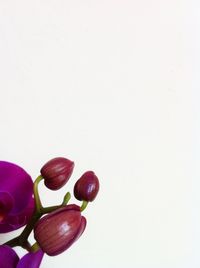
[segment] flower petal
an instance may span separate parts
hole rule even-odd
[[[26,208],[20,213],[16,215],[7,215],[7,217],[1,221],[0,222],[0,233],[4,233],[12,231],[17,229],[23,226],[28,222],[32,215],[34,211],[35,207],[34,199],[31,197]]]
[[[13,249],[8,246],[4,245],[1,245],[0,248],[0,260],[1,268],[16,268],[17,264],[19,260],[19,258]]]
[[[7,162],[4,161],[0,161],[0,190],[4,192],[8,192],[12,197],[14,200],[14,206],[12,210],[12,213],[17,213],[26,207],[27,203],[31,196],[33,191],[33,183],[31,177],[27,173],[27,172],[20,167],[14,164]]]
[[[33,213],[34,209],[34,201],[32,196],[33,194],[33,183],[31,177],[20,167],[14,164],[4,161],[0,161],[0,233],[3,233],[15,230],[25,225],[28,221]]]
[[[7,192],[2,192],[1,190],[0,195],[0,222],[2,222],[5,218],[6,214],[7,214],[12,210],[14,203],[14,201],[11,195]]]
[[[39,251],[29,253],[22,257],[22,258],[19,262],[16,268],[39,268],[40,265],[44,254],[42,251],[43,250],[37,250]]]

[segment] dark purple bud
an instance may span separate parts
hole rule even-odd
[[[74,187],[74,195],[76,198],[77,199],[81,201],[92,201],[95,199],[97,194],[99,190],[99,181],[97,177],[93,171],[86,171],[76,183]]]
[[[44,184],[45,182],[46,187],[52,190],[57,190],[64,186],[66,184],[70,177],[73,171],[74,166],[74,162],[62,157],[57,157],[47,162],[41,169],[41,174],[44,179]]]
[[[35,226],[34,231],[34,236],[39,245],[43,252],[50,256],[54,256],[60,254],[71,246],[81,235],[85,229],[86,225],[86,219],[82,216],[80,211],[80,207],[75,205],[69,205],[59,209],[45,216],[38,221]]]

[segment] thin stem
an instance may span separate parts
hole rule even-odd
[[[43,214],[39,213],[35,212],[35,213],[30,221],[26,226],[19,237],[19,243],[21,246],[25,243],[26,243],[27,240],[30,234],[33,229],[35,224],[39,219],[42,215]]]
[[[44,214],[46,214],[52,212],[57,209],[62,207],[62,205],[58,205],[56,206],[44,207],[41,209],[41,213]]]
[[[71,197],[71,196],[70,192],[67,192],[64,197],[63,200],[62,204],[60,205],[47,207],[43,207],[41,208],[41,212],[42,214],[46,214],[51,212],[62,207],[66,206],[68,203]]]
[[[31,246],[31,252],[35,252],[39,250],[40,248],[39,244],[36,242]]]
[[[27,240],[23,245],[22,247],[28,251],[29,252],[31,252],[31,245]]]
[[[82,206],[80,208],[81,212],[87,207],[88,203],[88,201],[83,200]]]
[[[40,198],[38,190],[38,185],[41,180],[43,180],[43,178],[40,174],[36,179],[34,183],[34,194],[36,209],[36,211],[40,213],[41,207],[42,209],[42,204]]]
[[[19,237],[20,236],[16,237],[10,240],[3,244],[3,245],[7,245],[11,247],[15,247],[19,245]]]
[[[67,192],[64,197],[63,199],[62,206],[63,206],[67,205],[71,197],[71,196],[70,192]]]

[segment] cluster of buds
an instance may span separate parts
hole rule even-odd
[[[50,213],[37,222],[34,229],[34,236],[43,251],[48,255],[53,256],[61,253],[71,246],[81,235],[85,229],[86,225],[86,219],[81,214],[81,208],[76,205],[68,205]],[[46,187],[52,190],[58,190],[66,184],[70,177],[73,171],[74,166],[74,162],[67,159],[59,157],[51,160],[44,165],[41,170],[41,174],[44,180]],[[78,200],[83,201],[93,201],[95,198],[99,190],[99,182],[94,172],[90,171],[86,171],[76,183],[74,187],[74,195]]]
[[[10,226],[14,230],[26,225],[21,235],[7,242],[0,247],[0,263],[6,263],[5,254],[1,256],[1,252],[9,252],[6,256],[9,256],[9,260],[17,263],[6,267],[14,268],[21,267],[27,267],[21,263],[32,262],[34,264],[31,267],[37,268],[39,267],[44,253],[50,256],[58,255],[70,247],[82,234],[86,227],[86,218],[81,214],[87,204],[95,199],[99,190],[99,180],[93,171],[86,171],[74,185],[74,195],[77,200],[82,201],[82,205],[68,204],[70,197],[70,192],[66,194],[61,205],[47,207],[43,207],[40,198],[38,191],[38,183],[43,180],[46,187],[51,190],[58,190],[66,184],[72,174],[74,167],[74,162],[68,159],[62,157],[58,157],[49,161],[41,168],[39,176],[31,187],[31,178],[22,168],[10,163],[0,161],[0,232],[6,232],[11,231]],[[20,260],[11,247],[20,246],[30,251]],[[31,246],[28,241],[28,237],[33,229],[34,236],[36,243]],[[14,182],[16,189],[8,182],[10,174],[19,178]],[[26,200],[27,208],[23,203],[23,194],[28,191]],[[20,180],[30,186],[25,189],[25,186],[17,184]],[[15,225],[9,221],[14,219],[13,215],[15,215],[17,220]],[[16,207],[23,208],[16,214]],[[20,223],[19,222],[21,219],[27,219]],[[14,202],[6,202],[11,199]],[[20,202],[17,201],[19,197]],[[7,178],[7,184],[5,182]],[[8,212],[6,216],[6,211]]]

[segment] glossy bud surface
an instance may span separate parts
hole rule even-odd
[[[78,200],[83,201],[89,201],[89,202],[93,201],[96,197],[98,193],[99,189],[99,181],[97,177],[93,171],[86,171],[76,183],[74,187],[74,195]]]
[[[52,190],[57,190],[64,186],[66,184],[70,177],[73,171],[74,166],[74,162],[72,162],[72,161],[62,157],[57,157],[47,162],[41,169],[41,174],[44,179],[44,184],[45,182],[46,187]]]
[[[44,252],[48,255],[53,256],[57,255],[61,253],[70,247],[81,235],[85,229],[86,225],[86,219],[82,216],[80,211],[80,207],[75,205],[69,205],[50,213],[39,220],[36,224],[34,230],[34,236],[42,250]]]

